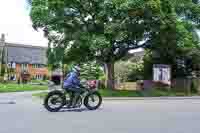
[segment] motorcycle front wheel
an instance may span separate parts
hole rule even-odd
[[[96,92],[91,93],[87,94],[85,98],[84,99],[84,104],[87,109],[92,110],[96,110],[97,109],[101,106],[102,102],[102,98],[99,92],[96,91]]]

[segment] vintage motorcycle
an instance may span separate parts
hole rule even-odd
[[[101,95],[98,91],[96,86],[93,84],[91,84],[87,82],[82,85],[80,94],[76,100],[75,107],[72,108],[76,108],[80,108],[83,103],[85,107],[90,110],[94,110],[98,109],[101,105],[102,103],[102,99]],[[55,89],[51,91],[50,91],[46,97],[45,96],[44,102],[44,106],[48,111],[53,112],[57,112],[64,107],[69,108],[71,108],[72,107],[68,107],[68,106],[72,100],[72,97],[74,92],[69,89],[70,90],[62,89]],[[53,85],[51,84],[51,86],[55,86]]]

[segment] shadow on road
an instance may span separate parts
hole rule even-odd
[[[59,112],[92,112],[92,111],[95,111],[95,110],[88,110],[87,108],[71,108],[71,109],[65,107],[61,110]],[[98,110],[101,110],[101,108],[99,109]],[[97,110],[96,110],[97,111]]]
[[[13,101],[5,102],[1,102],[0,100],[0,104],[15,104],[17,103]]]

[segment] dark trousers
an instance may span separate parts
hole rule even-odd
[[[67,89],[71,91],[70,100],[70,105],[68,106],[75,106],[77,102],[78,98],[79,97],[81,93],[81,89],[79,88],[69,88]]]

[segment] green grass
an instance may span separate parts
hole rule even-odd
[[[49,93],[46,92],[43,92],[34,94],[32,95],[38,97],[42,99]]]
[[[150,92],[146,94],[149,96],[157,97],[168,96],[179,96],[177,94],[179,93],[169,91],[157,90],[153,90],[155,91],[150,91]]]
[[[31,80],[31,84],[32,83],[45,84],[49,83],[48,82],[47,80]]]
[[[101,90],[103,89],[99,90],[99,91],[103,97],[141,97],[142,95],[140,92],[136,91],[120,91],[122,90],[118,91],[113,91],[105,89]],[[40,93],[34,94],[32,95],[40,98],[44,98],[47,94],[47,92],[44,92]]]
[[[10,84],[12,83],[6,84],[1,84],[0,82],[0,93],[9,92],[19,92],[28,91],[43,90],[47,90],[47,86],[33,85],[26,84],[22,85],[23,84],[17,85],[19,84]]]
[[[184,92],[175,92],[160,90],[155,90],[151,91],[146,94],[142,93],[143,92],[136,91],[120,90],[114,90],[116,91],[105,89],[100,89],[99,91],[103,97],[158,97],[167,96],[171,97],[176,96],[186,96]],[[44,98],[47,94],[47,92],[41,92],[43,93],[39,93],[32,95],[40,98]],[[195,95],[197,94],[192,94]]]
[[[135,91],[123,90],[114,90],[103,89],[99,90],[99,91],[103,97],[141,97],[142,95],[139,91]]]

